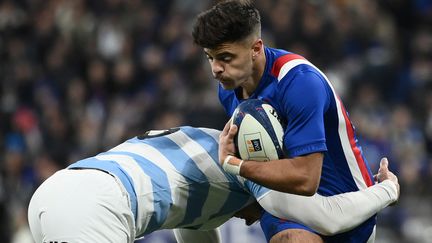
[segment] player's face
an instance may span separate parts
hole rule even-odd
[[[256,202],[255,202],[251,204],[238,211],[238,212],[234,214],[234,217],[240,218],[245,220],[245,224],[249,226],[260,219],[262,213],[262,209],[260,205]]]
[[[254,49],[250,42],[244,41],[242,42],[225,43],[213,49],[204,48],[204,51],[207,56],[214,78],[218,80],[224,89],[232,90],[240,86],[246,82],[250,82],[253,74],[253,61]]]

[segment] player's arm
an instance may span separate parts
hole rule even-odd
[[[221,241],[220,232],[218,228],[211,230],[200,231],[202,230],[182,229],[174,229],[174,234],[176,239],[178,243],[199,243],[203,242],[208,243],[220,243]]]
[[[284,148],[289,151],[290,158],[266,162],[248,161],[241,162],[240,158],[232,157],[226,159],[228,155],[235,154],[235,148],[233,139],[237,131],[237,127],[226,125],[219,138],[220,145],[219,150],[220,161],[223,165],[225,161],[239,167],[239,174],[244,177],[250,180],[274,190],[290,193],[308,196],[315,194],[319,185],[323,160],[323,152],[327,150],[325,142],[324,114],[330,103],[328,88],[325,84],[327,82],[316,71],[300,71],[295,73],[294,77],[287,77],[279,82],[278,91],[278,99],[281,105],[281,109],[288,120],[288,124],[285,132],[284,141]]]
[[[388,170],[388,164],[387,159],[381,159],[380,168],[377,178],[380,183],[363,190],[355,192],[350,192],[328,197],[321,196],[317,194],[311,197],[306,197],[273,191],[269,192],[257,200],[263,208],[270,213],[278,217],[293,220],[304,224],[324,235],[331,235],[347,231],[359,225],[372,216],[390,204],[396,202],[399,196],[399,186],[397,177]]]
[[[249,161],[243,161],[238,158],[233,156],[227,157],[230,154],[234,154],[235,149],[233,139],[237,131],[237,126],[233,126],[229,127],[229,121],[220,135],[220,148],[229,148],[221,151],[220,152],[219,158],[225,158],[221,163],[228,163],[240,167],[239,170],[240,175],[248,179],[271,189],[283,192],[307,196],[314,195],[319,185],[323,158],[322,153],[314,153],[303,156],[299,156],[292,159],[284,159],[265,162]]]
[[[286,159],[271,161],[267,163],[252,161],[248,161],[241,167],[240,175],[248,178],[274,190],[306,196],[311,196],[315,194],[319,185],[323,158],[322,153],[314,153],[303,156],[296,157],[292,159]]]

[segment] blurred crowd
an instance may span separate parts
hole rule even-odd
[[[195,15],[212,5],[214,1],[174,0],[0,0],[0,138],[0,242],[31,243],[28,233],[26,213],[29,198],[40,183],[56,171],[77,160],[94,154],[149,129],[159,129],[182,125],[204,126],[221,129],[227,119],[217,99],[217,83],[212,77],[203,53],[192,41],[191,30]],[[378,217],[377,242],[432,242],[432,113],[432,0],[306,0],[256,0],[255,4],[262,14],[263,38],[267,45],[288,50],[303,55],[326,73],[343,99],[357,130],[357,136],[373,172],[377,171],[379,161],[382,156],[389,157],[391,169],[398,174],[402,188],[402,196],[397,206],[385,209]]]

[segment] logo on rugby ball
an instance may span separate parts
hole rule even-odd
[[[262,153],[264,149],[262,145],[262,140],[261,135],[258,131],[258,133],[246,134],[244,136],[244,140],[246,144],[247,151],[250,153]]]
[[[249,152],[253,152],[262,151],[262,148],[260,139],[252,139],[247,141],[248,147]]]

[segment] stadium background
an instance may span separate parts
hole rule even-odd
[[[26,217],[27,203],[32,193],[41,182],[57,170],[76,160],[96,153],[148,129],[166,128],[183,124],[221,128],[227,119],[216,98],[217,82],[212,78],[202,51],[191,43],[191,27],[195,15],[210,5],[211,1],[175,0],[141,1],[137,0],[0,0],[0,137],[0,242],[30,243]],[[377,242],[432,242],[432,92],[432,1],[428,0],[312,0],[306,1],[284,0],[257,0],[256,5],[262,12],[263,38],[266,44],[293,51],[305,56],[328,74],[349,110],[367,159],[375,173],[380,156],[389,156],[391,169],[398,174],[402,188],[402,196],[398,205],[381,212],[378,219]],[[257,224],[252,228],[246,228],[241,221],[234,220],[223,228],[223,238],[230,242],[260,242],[262,235]],[[173,242],[172,237],[168,231],[153,234],[141,242]]]

